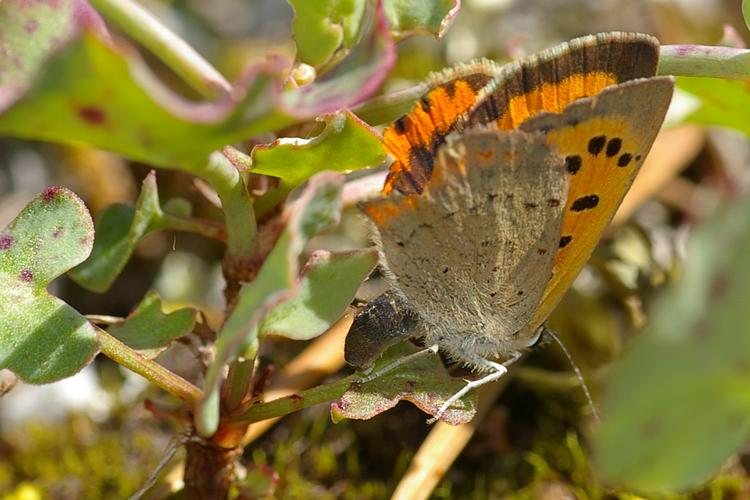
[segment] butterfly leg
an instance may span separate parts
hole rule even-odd
[[[507,366],[511,365],[521,357],[522,353],[515,353],[512,358],[501,364],[482,358],[478,358],[475,362],[477,367],[486,371],[490,371],[490,373],[481,378],[469,382],[460,390],[443,403],[439,410],[435,413],[433,417],[427,420],[428,425],[435,423],[454,403],[474,389],[486,384],[500,379],[508,370]]]

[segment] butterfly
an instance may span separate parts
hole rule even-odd
[[[468,390],[503,376],[507,365],[539,340],[545,321],[582,269],[633,181],[663,122],[674,89],[671,77],[656,77],[659,47],[657,40],[648,35],[616,32],[585,36],[500,67],[486,60],[458,66],[431,77],[427,91],[410,112],[384,130],[384,144],[394,158],[380,197],[363,203],[361,208],[371,221],[389,291],[366,306],[357,317],[346,340],[345,356],[350,365],[366,367],[388,346],[406,337],[420,337],[453,360],[485,375],[445,403],[441,412]]]

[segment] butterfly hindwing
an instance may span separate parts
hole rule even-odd
[[[673,80],[666,76],[631,81],[606,89],[594,97],[577,101],[560,114],[545,114],[529,120],[520,127],[524,130],[546,131],[548,145],[563,157],[570,184],[552,277],[546,287],[540,307],[528,327],[535,328],[551,313],[588,259],[632,183],[650,149],[661,126],[672,96]]]
[[[421,194],[404,195],[395,192],[387,197],[366,203],[363,208],[376,225],[383,262],[389,271],[393,286],[404,295],[408,303],[427,324],[427,340],[438,342],[458,358],[477,350],[484,356],[508,355],[531,340],[516,338],[538,306],[551,271],[562,225],[563,206],[568,187],[562,158],[550,151],[543,134],[517,131],[478,130],[454,136],[439,150],[432,175]]]

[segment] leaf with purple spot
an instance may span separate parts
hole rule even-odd
[[[94,327],[81,315],[65,303],[47,292],[48,283],[88,257],[93,243],[93,225],[88,210],[77,196],[65,188],[50,187],[30,202],[0,235],[0,279],[3,295],[0,299],[0,368],[8,368],[29,383],[49,383],[73,375],[91,361],[98,350],[97,336]]]
[[[286,81],[292,62],[280,57],[271,58],[248,67],[231,91],[211,102],[193,102],[175,93],[159,80],[133,48],[121,41],[115,44],[102,29],[98,15],[82,0],[59,0],[58,24],[53,16],[43,16],[53,2],[28,2],[21,0],[5,0],[0,8],[0,48],[14,57],[6,63],[18,68],[4,76],[0,70],[0,134],[70,144],[86,143],[154,166],[176,168],[200,175],[211,152],[254,135],[274,130],[361,102],[378,89],[394,62],[393,42],[383,29],[376,29],[362,48],[318,81],[300,88],[287,87]],[[33,16],[49,35],[37,45],[24,38],[19,21]]]

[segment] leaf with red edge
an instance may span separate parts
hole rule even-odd
[[[19,36],[3,36],[19,32],[18,22],[30,3],[20,0],[6,0],[0,6],[0,30],[3,52],[13,55],[12,64],[19,69],[0,77],[0,134],[65,143],[87,143],[155,166],[177,168],[200,174],[210,152],[253,135],[277,129],[358,103],[378,89],[393,63],[393,41],[380,30],[374,30],[372,43],[361,44],[363,48],[319,81],[302,88],[292,88],[284,85],[292,62],[280,57],[269,58],[248,68],[229,94],[213,102],[192,102],[173,92],[155,76],[132,47],[122,42],[113,43],[100,27],[101,21],[83,0],[60,0],[60,23],[47,28],[53,34],[40,37],[41,43],[36,45]],[[31,3],[35,5],[53,5],[52,1]]]
[[[84,317],[65,303],[47,292],[47,287],[51,281],[85,259],[91,251],[93,240],[93,224],[87,209],[76,195],[64,188],[50,187],[32,200],[0,234],[0,362],[0,368],[8,368],[29,383],[49,383],[73,375],[91,361],[98,350],[96,330]]]
[[[331,404],[331,414],[334,421],[339,421],[345,418],[367,420],[392,408],[402,400],[410,401],[419,408],[430,415],[435,415],[446,400],[462,389],[467,382],[450,377],[438,356],[433,354],[426,354],[416,359],[411,360],[364,383],[354,383],[338,402]],[[476,412],[476,395],[470,392],[447,409],[439,419],[453,425],[457,425],[471,421]],[[414,353],[414,348],[404,342],[388,350],[385,355],[376,363],[371,373],[376,373],[394,361]]]

